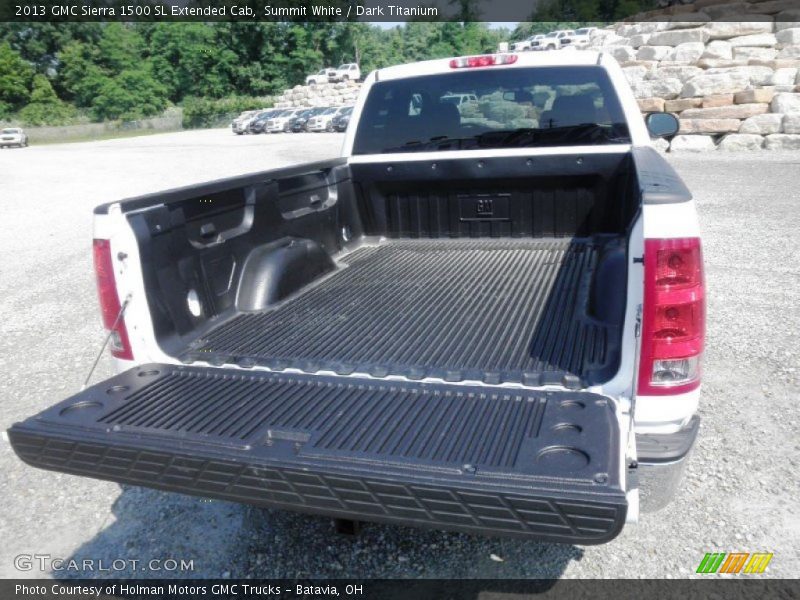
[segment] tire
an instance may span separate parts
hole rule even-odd
[[[349,75],[346,74],[342,76],[342,82],[345,82],[349,81]]]

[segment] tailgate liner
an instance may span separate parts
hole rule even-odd
[[[627,503],[619,481],[619,434],[612,404],[597,394],[390,381],[163,365],[148,365],[123,373],[10,428],[8,433],[15,451],[26,462],[37,467],[180,492],[334,516],[586,544],[607,542],[617,535],[624,523]]]
[[[558,384],[575,390],[607,380],[616,370],[619,360],[619,327],[588,316],[591,281],[604,242],[590,239],[534,240],[441,240],[391,240],[360,248],[339,259],[342,268],[279,305],[263,311],[240,313],[204,334],[179,356],[185,363],[260,365],[275,370],[291,368],[306,372],[329,371],[339,374],[366,373],[374,377],[396,375],[416,380],[428,377],[447,381],[518,382],[531,386]]]

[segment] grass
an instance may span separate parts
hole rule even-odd
[[[100,141],[138,137],[183,131],[182,129],[166,129],[162,130],[150,129],[138,129],[134,130],[121,130],[109,131],[98,134],[78,136],[61,139],[57,138],[40,140],[31,137],[30,144],[38,146],[45,145],[88,142],[91,141]]]

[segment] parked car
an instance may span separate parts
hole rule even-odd
[[[606,543],[640,518],[640,508],[657,508],[674,494],[697,435],[705,316],[705,291],[696,199],[650,139],[677,133],[678,120],[667,112],[642,116],[623,70],[610,54],[587,51],[544,56],[528,52],[442,59],[381,69],[365,78],[339,158],[266,170],[95,207],[93,254],[104,326],[119,373],[9,428],[7,439],[19,458],[35,467],[139,486],[352,520],[366,520],[581,545]],[[463,123],[456,107],[440,98],[462,92],[524,104],[539,90],[551,97],[546,112],[520,127],[516,110],[496,110],[484,124]],[[420,113],[409,114],[416,94]]]
[[[345,107],[330,107],[322,111],[318,114],[309,119],[306,125],[306,130],[310,132],[320,132],[324,131],[333,132],[333,128],[332,119]]]
[[[267,119],[264,126],[264,133],[271,133],[290,132],[290,121],[294,115],[298,113],[301,109],[288,109],[281,111]]]
[[[571,39],[575,32],[572,30],[556,30],[545,35],[544,39],[540,40],[538,45],[532,48],[534,50],[558,50],[571,43]]]
[[[576,29],[571,39],[571,44],[578,49],[584,49],[590,46],[592,35],[597,31],[597,27],[588,27]]]
[[[15,146],[18,147],[28,147],[28,135],[20,128],[4,128],[0,133],[0,148]]]
[[[339,66],[335,71],[332,81],[359,81],[361,78],[361,72],[358,64],[354,63],[347,63]]]
[[[332,129],[338,132],[342,132],[346,130],[354,107],[350,106],[349,107],[345,107],[338,112],[331,120]]]
[[[290,121],[290,128],[292,132],[297,133],[307,131],[306,127],[307,123],[310,118],[319,114],[326,110],[329,107],[315,107],[311,108],[305,109],[296,114]]]
[[[540,40],[545,38],[545,34],[536,34],[524,40],[514,43],[511,48],[515,52],[532,50],[534,46],[538,46]]]
[[[311,86],[327,83],[335,79],[337,70],[333,68],[324,68],[313,74],[306,77],[305,84]]]
[[[238,135],[242,135],[249,132],[249,123],[262,111],[256,110],[249,111],[245,111],[231,122],[231,128],[233,132]]]
[[[286,109],[272,109],[261,112],[253,119],[251,121],[249,125],[249,133],[256,134],[264,133],[265,127],[268,120]]]

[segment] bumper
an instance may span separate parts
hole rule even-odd
[[[641,508],[643,512],[654,512],[663,508],[672,501],[682,480],[685,468],[699,432],[700,418],[696,414],[685,427],[676,433],[668,434],[648,434],[636,436],[638,463],[638,477]]]

